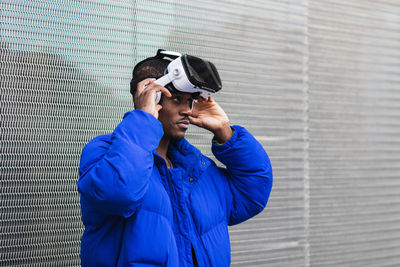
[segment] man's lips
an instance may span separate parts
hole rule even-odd
[[[183,120],[181,120],[176,123],[180,128],[187,129],[190,123],[189,120],[185,119]]]

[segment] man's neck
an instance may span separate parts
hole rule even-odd
[[[164,159],[168,167],[168,168],[172,168],[172,164],[170,162],[167,157],[167,153],[170,142],[170,140],[164,135],[161,140],[160,139],[159,145],[156,150],[159,155]]]

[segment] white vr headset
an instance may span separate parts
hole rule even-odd
[[[214,64],[208,61],[190,55],[159,49],[155,57],[149,59],[166,59],[171,61],[164,72],[165,75],[157,79],[155,83],[165,87],[171,91],[175,91],[187,93],[198,93],[201,97],[206,98],[221,90],[222,84],[217,70]],[[158,92],[156,96],[156,104],[160,101],[162,93]]]

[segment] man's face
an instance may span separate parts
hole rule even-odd
[[[193,104],[193,99],[191,94],[187,93],[172,93],[172,97],[168,98],[164,96],[161,104],[162,108],[159,112],[158,120],[162,123],[165,137],[166,137],[170,140],[179,140],[184,138],[186,130],[187,130],[189,125],[189,121],[188,117],[191,113],[191,108]]]

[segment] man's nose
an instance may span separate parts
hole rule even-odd
[[[192,108],[189,104],[185,103],[186,104],[182,104],[180,110],[180,114],[189,116],[191,114]]]

